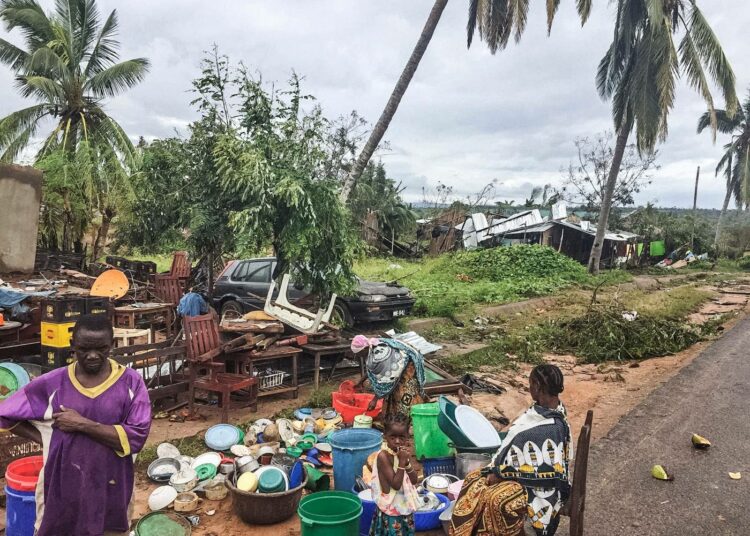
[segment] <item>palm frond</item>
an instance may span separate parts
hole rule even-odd
[[[96,42],[88,57],[88,62],[84,71],[86,77],[96,74],[104,70],[108,66],[116,62],[118,56],[119,42],[115,39],[118,29],[118,19],[116,11],[113,10],[103,25]]]
[[[26,72],[29,74],[45,76],[58,79],[68,75],[68,67],[66,63],[48,47],[42,47],[34,51],[28,58],[25,67]]]
[[[528,17],[529,3],[530,0],[512,0],[513,26],[515,27],[514,38],[517,43],[520,41],[527,24]]]
[[[54,79],[43,76],[22,76],[17,78],[17,84],[23,97],[29,97],[34,96],[40,100],[45,101],[51,104],[62,104],[66,99],[66,95],[62,88]]]
[[[726,105],[727,112],[732,116],[737,110],[738,100],[736,92],[736,77],[718,39],[694,1],[691,6],[689,30],[698,54],[707,66],[713,80],[721,89]]]
[[[716,109],[714,114],[717,122],[716,125],[719,132],[726,134],[730,133],[741,125],[742,117],[742,112],[740,111],[732,117],[727,114],[726,110],[720,109]],[[711,112],[707,111],[702,114],[699,119],[697,129],[697,133],[702,133],[707,127],[711,125]]]
[[[553,21],[556,14],[559,8],[560,0],[547,0],[547,23],[548,35],[550,35]]]
[[[35,132],[41,119],[49,113],[49,107],[44,104],[41,104],[19,110],[11,114],[0,120],[0,148],[3,152],[2,161],[13,161],[28,142],[30,138]]]
[[[474,34],[476,30],[478,20],[478,8],[479,0],[469,0],[469,5],[467,23],[467,48],[471,46]]]
[[[581,26],[585,25],[588,20],[589,19],[592,7],[592,0],[576,0],[576,6],[579,16],[581,20]]]
[[[84,90],[90,91],[92,95],[99,98],[109,96],[115,96],[121,92],[134,86],[143,80],[149,69],[149,61],[143,57],[130,60],[124,61],[111,66],[91,77],[84,85]]]
[[[9,32],[16,28],[20,29],[25,39],[29,52],[44,45],[53,38],[53,34],[50,21],[41,6],[34,0],[3,0],[0,3],[0,18],[4,21],[6,29]]]
[[[11,43],[3,39],[0,39],[0,61],[8,66],[15,71],[20,70],[28,60],[29,54],[25,51],[17,47]]]

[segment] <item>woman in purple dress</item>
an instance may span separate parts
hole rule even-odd
[[[143,448],[150,429],[151,413],[147,389],[141,376],[134,370],[123,366],[109,358],[113,342],[113,331],[107,316],[84,315],[77,322],[73,332],[72,350],[76,360],[67,367],[54,370],[34,380],[0,404],[0,429],[43,443],[44,465],[37,490],[37,536],[58,536],[62,535],[95,536],[128,534],[130,521],[128,513],[134,486],[134,456]]]

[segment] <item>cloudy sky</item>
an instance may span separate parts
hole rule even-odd
[[[477,41],[469,51],[465,46],[466,0],[451,0],[415,77],[386,136],[391,150],[381,155],[391,176],[405,183],[409,200],[421,200],[423,188],[433,188],[440,181],[462,196],[479,190],[487,181],[498,180],[497,198],[523,200],[534,185],[561,184],[560,170],[575,154],[573,139],[611,128],[610,109],[596,94],[594,80],[595,69],[611,38],[613,13],[608,1],[597,0],[590,22],[581,30],[571,0],[563,2],[550,38],[546,36],[544,1],[534,0],[527,30],[521,43],[493,56]],[[265,80],[284,82],[293,69],[305,77],[304,90],[315,95],[330,118],[356,110],[373,123],[377,118],[416,41],[432,4],[431,0],[262,0],[161,0],[100,0],[101,11],[118,10],[121,24],[122,58],[145,56],[151,60],[152,70],[141,86],[110,102],[107,108],[133,138],[167,136],[196,118],[189,105],[190,80],[196,76],[202,52],[216,42],[224,53],[262,73]],[[698,204],[703,207],[721,206],[723,184],[712,175],[724,139],[713,145],[709,134],[695,135],[696,120],[705,107],[695,93],[683,83],[670,119],[670,135],[661,152],[654,183],[636,201],[654,201],[663,206],[690,206],[696,165],[703,168]],[[750,55],[747,47],[750,7],[745,0],[700,0],[700,5],[722,42],[737,75],[740,94],[744,97],[750,84]],[[13,89],[12,74],[4,67],[0,68],[0,115],[24,105]],[[19,37],[0,30],[0,36],[17,42]]]

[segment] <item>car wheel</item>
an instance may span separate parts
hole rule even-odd
[[[342,301],[336,300],[331,316],[330,322],[334,325],[341,328],[348,328],[354,326],[354,321],[350,311],[346,304]]]
[[[229,318],[239,318],[244,314],[242,306],[240,303],[234,300],[228,300],[222,304],[221,311],[221,317],[224,318],[225,316]]]

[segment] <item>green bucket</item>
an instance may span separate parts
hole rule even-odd
[[[357,536],[359,532],[359,521],[363,510],[361,500],[355,495],[349,492],[339,491],[331,491],[315,493],[303,498],[299,503],[298,513],[301,523],[301,536]]]
[[[440,410],[437,402],[433,403],[421,404],[412,406],[411,412],[413,427],[415,451],[417,459],[427,459],[440,458],[452,456],[454,452],[450,445],[450,439],[440,428],[438,421],[438,417]]]

